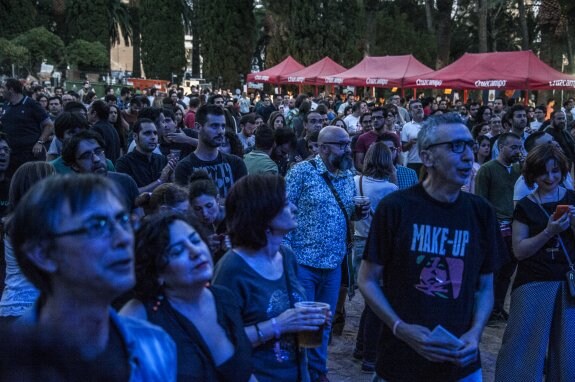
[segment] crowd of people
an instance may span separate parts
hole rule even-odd
[[[387,100],[356,96],[352,91],[337,95],[280,95],[215,92],[193,88],[189,95],[174,85],[165,93],[122,88],[118,96],[111,87],[99,98],[87,80],[79,92],[31,86],[11,77],[2,82],[0,97],[0,213],[3,230],[2,297],[0,301],[0,333],[9,338],[22,338],[21,361],[0,361],[1,374],[76,380],[88,370],[96,380],[263,381],[328,381],[328,345],[332,336],[341,335],[346,320],[345,303],[359,288],[366,301],[351,356],[361,361],[361,371],[373,374],[373,381],[481,381],[479,345],[485,325],[507,324],[497,363],[496,381],[575,380],[575,369],[567,339],[575,330],[575,195],[572,172],[575,159],[575,99],[529,108],[499,96],[486,104],[423,97],[407,101],[395,93]],[[303,348],[298,333],[320,331],[321,346]],[[295,306],[305,301],[328,303],[329,309]],[[59,354],[43,355],[50,348],[59,348]],[[14,352],[8,340],[0,350]],[[504,308],[511,288],[510,311]]]

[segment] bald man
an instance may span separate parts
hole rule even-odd
[[[328,303],[334,316],[338,299],[344,302],[347,288],[340,289],[342,282],[342,265],[348,257],[351,262],[351,255],[348,251],[351,243],[351,220],[358,220],[367,216],[370,205],[364,205],[363,209],[356,215],[354,205],[355,186],[351,169],[353,165],[350,145],[351,141],[347,132],[342,128],[335,126],[326,126],[320,132],[318,138],[319,152],[313,159],[296,164],[288,173],[286,178],[288,199],[298,207],[298,228],[289,234],[286,241],[295,254],[298,265],[298,275],[308,300]],[[326,324],[322,346],[308,351],[308,367],[312,381],[326,380],[327,368],[327,347],[331,326]],[[354,280],[348,276],[352,268],[344,267],[343,284],[347,285]],[[349,290],[353,292],[353,286],[349,286]]]

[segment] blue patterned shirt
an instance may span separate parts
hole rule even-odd
[[[287,196],[289,200],[297,206],[298,228],[286,236],[285,244],[290,246],[296,256],[298,264],[321,269],[335,269],[342,261],[346,253],[346,221],[333,194],[322,176],[323,172],[327,172],[351,219],[354,210],[353,197],[355,193],[355,186],[352,172],[348,170],[339,172],[335,175],[329,172],[319,155],[314,158],[317,165],[316,169],[309,161],[301,162],[292,167],[286,176]]]
[[[410,168],[399,165],[396,165],[396,170],[397,180],[398,186],[400,190],[406,189],[418,183],[418,176],[414,170]]]

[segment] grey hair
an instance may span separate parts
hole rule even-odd
[[[450,112],[444,114],[429,116],[422,124],[422,126],[418,134],[418,148],[420,152],[437,141],[437,128],[442,125],[455,124],[461,124],[465,126],[465,122],[464,121],[459,113]]]

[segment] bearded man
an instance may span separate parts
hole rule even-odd
[[[319,133],[318,139],[319,153],[313,159],[296,164],[287,174],[286,181],[288,198],[298,209],[298,228],[290,233],[286,239],[286,243],[294,251],[298,265],[298,277],[308,300],[328,303],[334,316],[342,278],[342,264],[345,260],[350,239],[351,220],[357,220],[367,216],[370,206],[365,204],[362,210],[355,213],[354,204],[355,186],[351,169],[353,165],[350,146],[351,140],[346,130],[336,126],[326,126]],[[327,381],[327,346],[331,325],[325,325],[322,346],[308,351],[308,365],[311,381]],[[353,278],[346,272],[345,277],[351,282]]]

